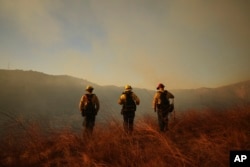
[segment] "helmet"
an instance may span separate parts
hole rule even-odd
[[[156,89],[158,90],[158,89],[166,87],[161,83],[159,83]]]
[[[92,91],[94,88],[92,86],[88,85],[85,90],[88,91]]]
[[[129,85],[125,85],[125,91],[131,91],[132,89],[133,88]]]

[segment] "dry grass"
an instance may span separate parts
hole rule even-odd
[[[220,167],[229,166],[229,150],[250,150],[250,113],[249,108],[239,109],[240,108],[229,111],[220,112],[212,111],[188,111],[179,115],[175,120],[172,119],[170,123],[170,131],[163,133],[158,132],[157,119],[150,117],[146,117],[140,120],[136,120],[136,125],[134,133],[130,135],[123,133],[121,122],[111,121],[109,125],[102,127],[97,123],[93,136],[88,138],[82,136],[81,132],[77,133],[69,128],[58,131],[52,129],[45,133],[44,129],[35,124],[30,124],[24,128],[18,130],[12,127],[6,130],[7,131],[1,139],[0,150],[0,166],[68,166],[111,167],[119,167],[123,166],[130,167],[150,167],[154,166],[161,167],[172,166],[176,167],[181,166],[190,167],[197,166],[209,167],[213,166]]]

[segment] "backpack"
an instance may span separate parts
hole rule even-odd
[[[123,107],[122,110],[126,112],[127,111],[133,112],[136,111],[136,104],[132,96],[132,92],[124,92],[123,94],[125,95],[126,99],[124,105],[123,103]]]
[[[82,116],[90,115],[95,113],[95,106],[93,102],[92,103],[92,99],[94,95],[95,94],[85,94],[85,95],[87,98],[87,102],[83,107],[82,112]]]
[[[167,97],[167,91],[161,92],[159,90],[160,96],[160,103],[157,104],[157,108],[161,110],[165,110],[169,108],[170,104],[169,99]]]

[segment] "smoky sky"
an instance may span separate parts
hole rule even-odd
[[[33,70],[55,75],[65,74],[85,79],[100,85],[113,85],[122,86],[128,83],[135,87],[154,89],[159,82],[164,83],[170,89],[184,88],[215,87],[240,81],[250,79],[249,73],[250,51],[250,17],[249,2],[243,0],[233,1],[229,0],[207,1],[194,0],[190,1],[180,0],[175,1],[151,0],[107,0],[103,1],[93,0],[75,0],[69,1],[51,0],[18,0],[14,1],[0,0],[0,20],[1,24],[0,31],[0,68]]]

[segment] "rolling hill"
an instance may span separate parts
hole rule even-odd
[[[100,101],[101,107],[100,111],[97,117],[98,121],[105,123],[111,119],[122,119],[120,112],[121,107],[116,103],[124,87],[110,86],[101,86],[86,80],[64,75],[50,75],[34,71],[12,70],[0,70],[0,86],[1,90],[0,95],[0,106],[1,122],[4,123],[6,119],[15,118],[20,118],[30,120],[42,121],[43,124],[50,125],[54,127],[60,127],[71,126],[79,129],[79,123],[82,119],[78,110],[78,105],[80,98],[85,92],[85,88],[87,85],[91,85],[95,88],[94,92],[98,95]],[[182,89],[184,90],[170,90],[175,96],[175,104],[176,112],[180,112],[188,110],[211,109],[219,109],[221,110],[234,107],[241,105],[250,105],[250,79],[249,81],[241,82],[216,88]],[[134,92],[141,98],[141,105],[137,108],[137,119],[145,115],[156,116],[152,109],[152,101],[155,91],[146,89],[134,88]]]

